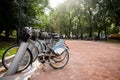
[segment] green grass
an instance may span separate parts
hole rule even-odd
[[[16,38],[14,36],[10,36],[10,38],[7,38],[3,35],[1,35],[0,38],[0,61],[2,58],[2,56],[6,49],[10,47],[10,46],[16,42]],[[12,55],[11,52],[10,55]]]
[[[11,43],[0,41],[0,61],[2,59],[2,55],[7,48],[10,47]]]

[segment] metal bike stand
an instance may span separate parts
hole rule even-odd
[[[17,52],[13,61],[10,65],[6,73],[7,77],[8,76],[12,75],[16,73],[19,66],[19,63],[22,59],[28,46],[28,43],[23,42],[22,44],[21,42],[20,48],[19,46],[18,52]]]

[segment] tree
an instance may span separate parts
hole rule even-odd
[[[0,11],[1,9],[0,18],[0,26],[3,26],[1,27],[0,28],[0,35],[4,29],[5,31],[6,37],[9,37],[11,29],[12,30],[16,30],[19,22],[19,18],[20,17],[21,17],[21,27],[28,26],[34,26],[32,27],[36,26],[37,23],[35,22],[40,22],[40,20],[41,18],[37,16],[43,16],[44,18],[45,8],[46,8],[48,4],[48,0],[2,0],[0,4]],[[38,23],[41,24],[45,24],[43,23]],[[18,9],[21,8],[21,10]],[[20,12],[20,16],[19,17],[19,15]],[[22,2],[19,2],[20,1]]]
[[[59,5],[51,14],[55,14],[52,17],[54,24],[55,25],[50,24],[55,27],[54,28],[58,33],[59,31],[64,35],[68,37],[66,38],[69,38],[73,36],[82,38],[86,36],[86,37],[90,38],[97,37],[97,39],[101,39],[102,36],[105,36],[107,40],[107,36],[113,32],[120,32],[116,29],[118,29],[120,25],[120,14],[119,16],[120,10],[120,1],[118,0],[66,0],[64,3]],[[112,24],[116,24],[114,26],[117,28],[112,27]]]

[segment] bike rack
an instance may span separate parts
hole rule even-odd
[[[7,71],[6,74],[8,76],[12,75],[16,73],[19,65],[19,63],[22,59],[25,53],[27,46],[28,48],[28,43],[23,42],[22,44],[21,42],[21,45],[18,50],[17,54],[14,59],[12,63],[11,62],[10,66]]]

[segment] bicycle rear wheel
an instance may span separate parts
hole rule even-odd
[[[19,46],[12,46],[9,48],[3,53],[2,58],[2,63],[4,67],[8,70],[8,69],[10,65],[13,61],[16,54],[19,48]],[[32,55],[29,49],[27,49],[24,56],[21,61],[20,60],[19,66],[17,71],[20,72],[26,69],[30,64],[32,60]]]

